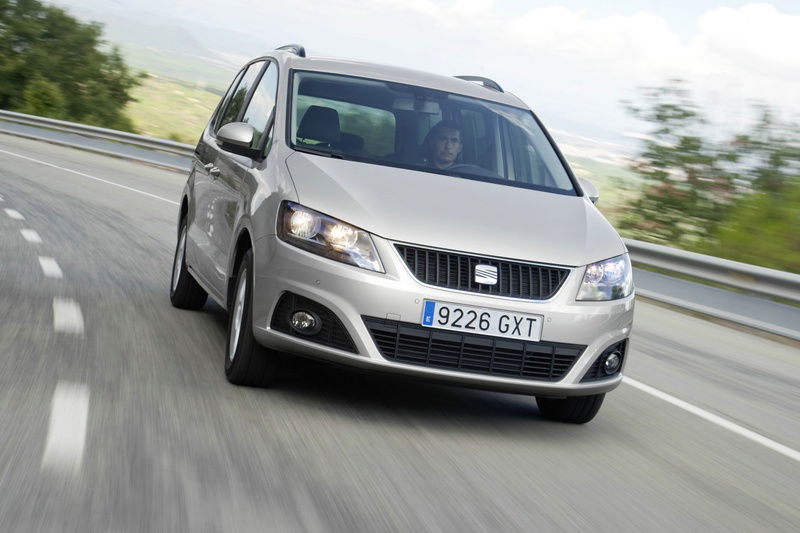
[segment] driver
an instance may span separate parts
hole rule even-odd
[[[432,127],[426,139],[425,148],[425,163],[430,167],[438,169],[447,169],[455,165],[456,160],[462,151],[461,132],[459,127],[455,122],[448,120],[442,120]]]

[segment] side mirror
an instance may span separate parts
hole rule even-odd
[[[579,177],[579,182],[582,189],[584,193],[589,199],[593,204],[596,204],[599,198],[599,191],[597,187],[590,181]]]
[[[257,151],[251,148],[255,132],[254,128],[249,124],[242,122],[233,122],[224,125],[216,132],[217,143],[222,149],[227,151],[252,158],[257,155]]]

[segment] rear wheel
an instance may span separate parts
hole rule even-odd
[[[561,422],[577,424],[583,424],[592,420],[599,410],[603,402],[605,394],[596,394],[598,395],[558,398],[536,397],[537,405],[542,416],[548,419]]]
[[[173,265],[170,287],[170,297],[172,305],[179,308],[196,310],[203,307],[207,299],[207,293],[197,282],[188,271],[185,261],[186,235],[187,235],[186,219],[184,218],[181,222],[178,241],[176,248]]]
[[[225,359],[225,370],[228,381],[236,385],[257,386],[268,386],[274,382],[277,372],[279,354],[258,344],[254,337],[252,323],[253,263],[252,251],[248,250],[242,257],[235,282],[235,287],[229,307],[228,341]]]

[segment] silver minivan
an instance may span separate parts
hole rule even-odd
[[[235,78],[201,136],[181,201],[170,297],[176,308],[200,309],[209,295],[230,312],[224,373],[232,384],[262,386],[274,381],[281,353],[297,354],[355,366],[485,389],[535,395],[541,415],[557,421],[584,423],[595,417],[605,394],[621,383],[634,309],[631,263],[623,241],[594,206],[598,192],[590,183],[577,179],[539,120],[523,102],[491,80],[475,76],[447,77],[406,69],[345,60],[307,57],[302,46],[289,45],[248,63]]]

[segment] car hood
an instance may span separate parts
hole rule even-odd
[[[625,253],[625,247],[617,233],[591,203],[580,197],[562,195],[431,173],[364,163],[296,152],[285,160],[301,204],[347,222],[386,239],[439,248],[500,257],[571,266],[583,265]]]

